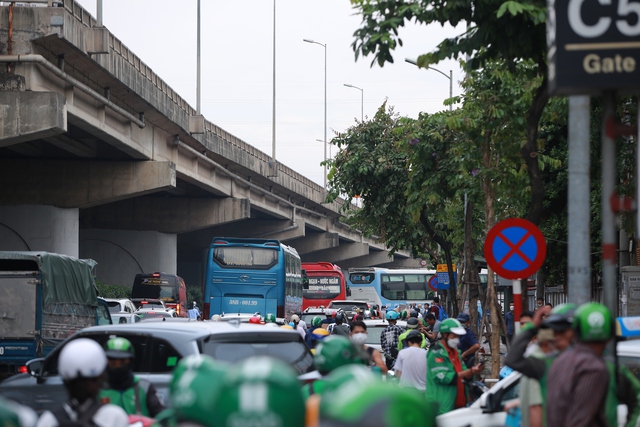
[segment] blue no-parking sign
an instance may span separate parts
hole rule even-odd
[[[543,236],[538,227],[529,221],[518,218],[512,218],[501,221],[492,228],[487,235],[484,246],[484,254],[488,264],[499,276],[512,280],[525,279],[537,272],[544,262],[546,255],[546,243]]]

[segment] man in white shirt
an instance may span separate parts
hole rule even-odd
[[[407,336],[408,347],[403,348],[399,353],[395,365],[395,373],[399,380],[400,385],[406,387],[413,387],[424,392],[426,388],[427,360],[427,351],[420,347],[423,338],[421,333],[416,330],[412,330]]]

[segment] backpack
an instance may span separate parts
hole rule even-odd
[[[436,320],[441,321],[442,321],[448,318],[448,316],[443,307],[437,307],[439,308],[438,319]]]
[[[95,427],[96,425],[92,418],[104,404],[99,401],[95,401],[83,414],[82,412],[76,421],[71,420],[70,416],[63,406],[61,406],[51,411],[57,420],[59,427]]]
[[[343,325],[334,324],[330,334],[333,335],[340,335],[348,337],[349,335],[345,329]]]

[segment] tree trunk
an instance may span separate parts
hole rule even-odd
[[[499,316],[501,315],[497,301],[494,279],[495,276],[493,271],[490,267],[488,270],[488,302],[487,307],[490,308],[492,334],[491,332],[492,378],[498,378],[500,367],[500,325]],[[493,184],[489,178],[483,178],[484,207],[486,234],[495,224],[495,211],[494,207],[495,197],[495,190]],[[492,135],[490,131],[486,131],[483,152],[483,167],[488,170],[492,167],[491,161],[493,152],[492,148],[491,139]]]
[[[471,328],[477,336],[481,339],[481,329],[478,329],[478,313],[477,304],[479,293],[480,280],[474,259],[476,248],[476,244],[472,236],[473,216],[474,206],[473,202],[469,200],[466,207],[465,218],[465,225],[464,258],[465,262],[464,269],[464,282],[467,287],[467,292],[469,303],[469,309]]]
[[[539,225],[543,210],[544,190],[544,186],[539,166],[538,158],[538,127],[541,116],[549,98],[547,87],[547,73],[535,94],[531,105],[526,116],[527,124],[526,139],[526,143],[521,147],[520,154],[526,164],[531,188],[531,204],[526,219],[537,225]],[[546,64],[540,62],[539,67],[541,72],[546,70]]]

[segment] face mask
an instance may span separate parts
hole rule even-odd
[[[109,382],[113,385],[121,384],[128,380],[131,374],[129,367],[120,367],[122,368],[111,369],[107,368],[107,374]]]
[[[451,338],[447,340],[447,343],[450,348],[457,348],[460,342],[459,338],[455,337],[457,338]]]
[[[542,303],[537,303],[537,306],[540,307],[542,306]]]
[[[366,334],[368,333],[356,333],[351,336],[351,341],[355,344],[360,344],[360,345],[365,343],[368,335]]]
[[[511,306],[509,307],[510,311],[513,311],[515,309],[513,308],[515,307]]]

